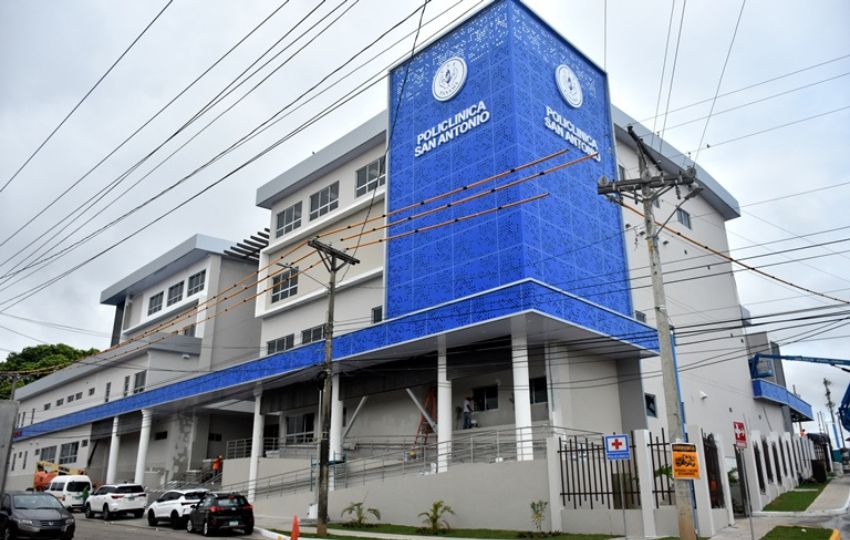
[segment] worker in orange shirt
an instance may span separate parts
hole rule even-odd
[[[40,463],[37,467],[37,472],[35,473],[33,485],[34,489],[39,492],[44,491],[47,489],[52,479],[56,476],[56,472],[51,472],[45,471],[43,466]]]

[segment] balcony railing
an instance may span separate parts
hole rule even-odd
[[[755,398],[768,400],[782,405],[786,405],[795,411],[801,416],[808,420],[812,420],[813,416],[811,405],[801,399],[785,387],[764,379],[752,379],[752,385]]]

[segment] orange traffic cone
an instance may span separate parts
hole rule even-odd
[[[293,540],[298,540],[300,532],[299,529],[299,520],[296,514],[293,518],[290,539]]]

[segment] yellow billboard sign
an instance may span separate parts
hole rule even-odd
[[[689,443],[672,443],[672,460],[673,464],[672,469],[674,479],[699,479],[699,463],[696,445]]]

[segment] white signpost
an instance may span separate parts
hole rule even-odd
[[[605,450],[605,456],[607,460],[614,461],[627,461],[631,459],[629,436],[626,434],[614,434],[612,435],[607,435],[603,437]],[[622,468],[619,480],[620,499],[623,517],[624,537],[628,538],[627,530],[626,509],[626,505],[623,485],[625,481],[625,474],[622,474]]]

